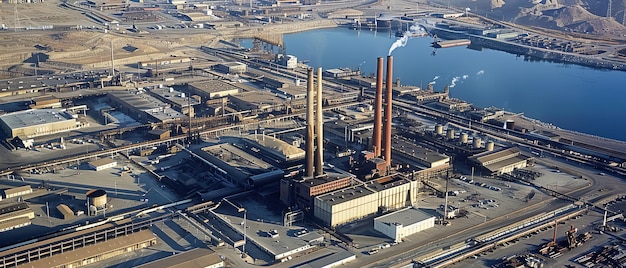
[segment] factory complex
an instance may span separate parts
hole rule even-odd
[[[588,140],[537,129],[523,117],[494,107],[483,109],[450,96],[449,86],[437,91],[431,83],[426,89],[402,84],[393,75],[394,57],[376,58],[376,73],[367,77],[352,68],[314,69],[286,54],[278,54],[275,59],[248,60],[251,53],[243,49],[202,48],[196,53],[205,53],[210,63],[195,67],[197,59],[174,57],[160,61],[137,63],[150,75],[152,82],[130,81],[132,74],[119,74],[96,81],[93,76],[67,74],[81,91],[57,85],[55,91],[33,88],[38,97],[5,106],[13,109],[0,116],[4,154],[0,187],[0,267],[75,267],[87,265],[122,267],[237,267],[270,266],[292,261],[291,267],[361,267],[373,263],[388,267],[413,264],[421,267],[457,265],[482,253],[561,222],[599,211],[599,202],[610,203],[614,195],[585,199],[576,192],[595,186],[594,177],[565,161],[608,168],[594,175],[606,177],[608,171],[623,168],[626,156],[618,150],[594,145]],[[624,218],[617,210],[609,212],[605,205],[603,230],[620,229],[606,223]],[[564,157],[561,162],[543,158],[548,155]],[[443,41],[436,44],[443,48],[457,43]],[[555,237],[550,251],[560,251]],[[14,165],[12,158],[30,160]],[[113,6],[93,2],[105,9]]]

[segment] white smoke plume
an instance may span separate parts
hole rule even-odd
[[[409,31],[415,36],[424,36],[428,35],[428,33],[424,27],[420,25],[416,24],[413,25],[409,27]]]
[[[408,31],[404,33],[402,37],[398,38],[391,46],[389,50],[388,55],[390,56],[393,51],[397,48],[400,47],[404,47],[407,43],[409,38],[410,32],[411,31]]]
[[[454,88],[456,86],[456,82],[457,82],[462,78],[460,77],[456,76],[458,77],[454,77],[452,80],[450,86],[449,84],[449,88]]]
[[[432,80],[433,81],[431,81],[427,84],[432,85],[436,84],[436,80],[437,80],[441,77],[439,76],[434,76]]]
[[[484,70],[481,70],[477,72],[476,75],[480,75],[484,74]]]

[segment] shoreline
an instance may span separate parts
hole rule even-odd
[[[427,30],[434,33],[439,37],[445,39],[470,39],[472,44],[491,49],[519,55],[527,56],[533,58],[541,60],[552,61],[602,69],[626,71],[626,62],[621,62],[607,59],[603,57],[585,57],[581,55],[533,47],[485,37],[473,35],[463,32],[458,32],[434,27]]]

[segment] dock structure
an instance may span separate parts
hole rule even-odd
[[[433,47],[438,48],[445,48],[459,46],[464,46],[472,44],[470,43],[472,42],[468,39],[455,39],[457,40],[452,40],[438,41],[433,43]]]

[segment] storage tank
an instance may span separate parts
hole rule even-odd
[[[468,143],[468,134],[466,133],[462,133],[461,136],[461,143],[466,144]]]
[[[454,129],[449,128],[448,130],[447,128],[447,139],[454,139],[455,134]]]
[[[487,151],[493,151],[494,149],[494,142],[491,141],[487,143],[486,146]]]
[[[106,191],[101,189],[96,189],[98,190],[91,190],[86,193],[88,204],[90,206],[94,206],[99,209],[100,208],[105,208],[107,204],[107,196]]]
[[[437,135],[442,135],[443,131],[443,126],[438,124],[437,126],[436,124],[435,131]]]
[[[478,137],[474,137],[473,142],[473,148],[477,149],[481,148],[481,142],[482,142],[480,138]]]

